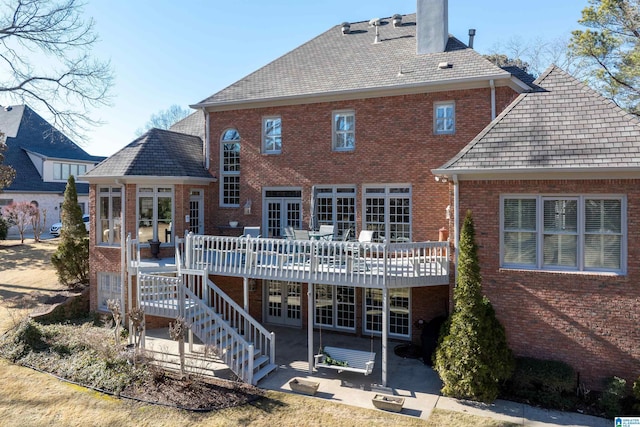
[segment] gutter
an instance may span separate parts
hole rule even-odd
[[[209,115],[203,106],[202,111],[205,117],[205,125],[204,148],[204,164],[205,170],[209,171],[210,165],[210,125],[210,119]]]
[[[459,85],[462,83],[479,83],[489,81],[502,80],[512,83],[511,74],[505,72],[505,74],[497,74],[478,77],[455,79],[440,80],[427,83],[422,82],[410,84],[366,88],[336,91],[328,91],[316,93],[264,98],[216,102],[203,102],[191,105],[189,106],[195,109],[214,108],[219,107],[220,108],[265,103],[270,104],[276,102],[308,101],[318,98],[320,103],[325,98],[344,96],[345,99],[351,99],[353,95],[357,94],[362,95],[369,94],[373,97],[389,96],[389,92],[411,91],[407,93],[420,93],[420,89],[427,89],[436,90],[442,86],[451,85]]]
[[[459,184],[458,177],[455,173],[452,177],[454,188],[454,288],[457,284],[458,270],[459,239],[460,221],[459,196]]]
[[[493,79],[492,78],[489,82],[491,90],[491,120],[493,121],[496,117],[496,98],[495,83]]]

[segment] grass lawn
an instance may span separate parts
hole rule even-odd
[[[511,426],[515,424],[454,412],[434,410],[428,421],[415,418],[340,404],[321,399],[271,391],[267,391],[266,397],[253,404],[209,413],[196,413],[114,398],[60,381],[53,377],[0,360],[0,425],[40,426],[58,425],[69,426],[173,426],[180,425],[201,426],[235,426],[242,425],[278,427],[315,425],[330,426],[446,426]],[[17,241],[0,241],[0,333],[14,326],[21,318],[45,299],[61,289],[49,259],[56,247],[57,240],[35,243],[27,239],[23,246]]]

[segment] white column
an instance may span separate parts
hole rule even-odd
[[[248,314],[249,310],[249,280],[246,276],[243,279],[243,307],[244,309]]]
[[[386,286],[382,290],[382,386],[385,387],[387,386],[387,356],[388,324],[388,290]]]
[[[308,299],[307,303],[308,319],[308,350],[309,374],[313,374],[314,358],[314,354],[313,347],[314,349],[313,328],[313,284],[309,282],[308,287],[307,295]]]

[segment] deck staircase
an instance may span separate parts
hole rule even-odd
[[[265,328],[210,280],[206,271],[185,269],[178,265],[178,271],[173,274],[156,274],[138,273],[138,287],[139,303],[147,315],[175,318],[181,316],[185,318],[192,332],[214,355],[225,363],[242,381],[255,385],[277,367],[275,363],[275,336]]]

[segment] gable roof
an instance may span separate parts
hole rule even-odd
[[[153,128],[108,158],[86,174],[86,179],[91,181],[96,178],[145,177],[158,177],[165,180],[169,177],[184,179],[192,178],[211,181],[215,180],[203,166],[203,141],[198,137],[181,133]]]
[[[541,173],[551,171],[564,172],[626,170],[640,170],[640,120],[603,97],[553,64],[534,83],[539,87],[532,92],[519,95],[510,105],[461,151],[442,167],[432,171],[437,175],[506,173],[510,172],[525,173]]]
[[[13,167],[16,171],[16,177],[10,186],[2,190],[9,192],[54,192],[63,193],[66,187],[66,182],[44,182],[36,167],[28,155],[35,154],[46,159],[58,159],[63,161],[97,163],[105,158],[90,155],[25,104],[0,109],[0,132],[6,133],[6,147],[4,164]],[[88,194],[88,185],[84,183],[76,183],[78,194]]]
[[[213,95],[192,106],[192,108],[213,107],[280,100],[286,102],[301,98],[313,98],[395,90],[424,91],[424,87],[455,83],[484,81],[487,88],[489,79],[511,81],[511,74],[490,62],[455,38],[450,36],[444,52],[418,55],[416,51],[416,14],[404,15],[400,27],[394,27],[389,17],[381,20],[379,43],[374,43],[375,30],[367,21],[350,23],[350,33],[342,34],[341,25],[336,26]],[[441,69],[438,65],[444,62],[450,63],[451,67]],[[519,86],[526,90],[525,85],[519,82]]]

